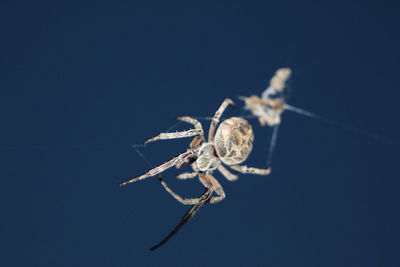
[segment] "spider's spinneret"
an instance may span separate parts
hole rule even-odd
[[[249,155],[252,149],[254,140],[254,136],[252,128],[248,121],[242,118],[236,117],[232,117],[222,122],[219,126],[216,132],[214,143],[215,148],[219,158],[226,164],[229,165],[239,164],[245,161]]]

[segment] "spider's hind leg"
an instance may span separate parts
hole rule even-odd
[[[210,186],[209,186],[204,194],[202,194],[197,203],[188,211],[179,223],[164,239],[150,249],[150,250],[154,250],[158,248],[167,242],[173,236],[178,232],[180,228],[186,224],[197,212],[203,204],[207,202],[211,195],[213,191],[212,187]]]
[[[219,196],[211,197],[207,202],[211,203],[215,203],[220,201],[225,198],[225,193],[222,187],[219,183],[212,175],[208,174],[200,174],[200,180],[204,186],[204,187],[208,188],[211,187],[215,193]],[[170,188],[163,179],[159,177],[159,179],[162,185],[167,192],[178,201],[183,204],[186,205],[193,205],[199,202],[201,198],[184,198],[177,194],[171,189]]]
[[[200,174],[200,180],[206,188],[210,186],[210,185],[218,196],[212,197],[207,201],[210,203],[214,203],[218,202],[222,200],[226,197],[223,189],[219,182],[217,181],[215,177],[210,174],[204,173],[206,174]]]
[[[177,194],[173,191],[169,187],[164,180],[160,177],[159,176],[159,180],[162,185],[167,192],[178,201],[183,204],[186,205],[193,205],[199,202],[200,198],[184,198]]]
[[[190,179],[196,177],[198,174],[198,172],[184,172],[186,173],[181,173],[176,176],[177,179],[185,180],[186,179]]]
[[[238,175],[233,174],[221,164],[221,165],[218,166],[218,171],[221,172],[221,173],[227,180],[232,181],[236,181],[238,179]]]
[[[271,172],[271,168],[264,169],[251,167],[248,167],[244,165],[230,165],[229,167],[235,170],[244,174],[250,174],[265,175],[269,175]]]

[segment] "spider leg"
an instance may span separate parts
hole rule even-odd
[[[144,142],[144,144],[145,144],[156,141],[156,140],[160,140],[173,139],[190,137],[203,134],[203,131],[200,129],[190,129],[188,130],[179,132],[169,133],[161,133],[157,136],[149,139]]]
[[[190,164],[192,163],[198,158],[194,157],[192,157],[185,160],[185,161],[176,165],[177,170],[178,169],[182,167],[182,166],[186,164]],[[196,169],[193,165],[193,163],[192,166],[193,171],[198,171],[198,169]],[[192,149],[196,149],[194,148],[196,147],[192,148]]]
[[[150,170],[144,174],[138,177],[127,180],[118,185],[123,186],[130,183],[145,179],[156,175],[166,170],[167,169],[172,167],[179,163],[185,162],[184,161],[188,158],[193,157],[195,153],[193,150],[189,149],[187,151],[168,161]]]
[[[200,200],[200,198],[184,198],[177,194],[165,183],[161,177],[159,177],[159,180],[162,185],[167,192],[178,201],[183,204],[186,205],[193,205],[199,202]]]
[[[205,141],[205,139],[203,129],[201,123],[196,119],[186,116],[182,117],[178,117],[177,120],[184,121],[191,124],[195,126],[196,129],[201,130],[201,134],[200,134],[193,139],[190,145],[191,148],[195,148],[199,146],[201,143]]]
[[[188,159],[183,162],[178,164],[177,163],[175,167],[178,169],[179,169],[185,164],[189,163],[190,162]]]
[[[204,194],[200,197],[198,202],[188,211],[179,223],[164,239],[154,246],[149,249],[153,251],[158,248],[164,244],[169,240],[178,232],[180,228],[186,224],[197,212],[200,208],[210,197],[213,191],[212,187],[210,186],[209,186]]]
[[[229,167],[235,170],[244,174],[250,174],[265,175],[269,175],[271,172],[271,168],[264,169],[258,168],[249,167],[245,166],[237,165],[230,165]]]
[[[227,98],[223,101],[223,102],[219,108],[216,112],[212,120],[209,131],[208,137],[208,141],[211,142],[214,140],[214,135],[216,126],[218,123],[223,113],[229,104],[234,105],[234,103],[231,99]]]
[[[221,165],[218,166],[218,171],[222,172],[221,173],[227,180],[232,181],[236,181],[238,179],[238,175],[233,174],[221,164]]]
[[[208,174],[200,174],[200,180],[205,187],[207,188],[211,186],[218,196],[212,197],[210,198],[209,203],[215,203],[220,201],[225,198],[225,193],[222,187],[219,183],[212,175]],[[159,180],[166,191],[179,202],[185,205],[192,205],[197,203],[201,199],[197,198],[184,198],[177,194],[164,182],[162,178],[159,177]]]
[[[202,143],[202,139],[204,139],[204,137],[196,136],[192,141],[190,145],[190,148],[196,148]]]
[[[208,199],[210,200],[206,201],[210,203],[215,203],[220,201],[224,199],[225,197],[225,193],[222,187],[215,177],[210,174],[200,174],[200,180],[206,188],[210,183],[215,193],[219,196],[212,197]]]
[[[183,121],[191,124],[195,126],[196,130],[197,129],[203,130],[202,127],[201,123],[196,119],[188,116],[183,116],[181,117],[177,117],[177,120]]]
[[[176,176],[176,178],[184,180],[184,179],[188,179],[196,177],[198,174],[198,172],[184,172],[186,173],[182,173]]]

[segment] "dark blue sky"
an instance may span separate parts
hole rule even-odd
[[[0,266],[400,266],[399,193],[400,186],[398,165],[400,132],[399,119],[400,18],[396,1],[150,1],[146,2],[128,1],[1,1],[0,6],[0,117],[1,121],[0,142]],[[225,97],[234,98],[240,107],[239,95],[260,94],[278,67],[291,67],[293,71],[291,104],[329,118],[385,136],[378,140],[288,112],[284,115],[273,164],[273,173],[267,177],[243,175],[233,184],[216,174],[228,197],[221,203],[208,205],[165,246],[154,252],[147,251],[175,226],[188,208],[173,200],[161,187],[155,178],[121,188],[117,187],[118,182],[144,173],[149,168],[131,147],[169,128],[177,115],[211,116]],[[190,140],[175,140],[151,144],[142,151],[153,164],[162,163],[186,149]],[[246,164],[261,167],[266,159],[269,129],[258,127],[253,119],[256,138],[254,151]],[[177,181],[175,169],[162,174],[172,187],[185,196],[196,196],[204,191],[198,180]],[[240,109],[229,108],[227,116],[240,115]],[[182,123],[176,130],[191,127]]]

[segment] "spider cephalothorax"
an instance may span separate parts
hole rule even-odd
[[[226,169],[223,164],[241,173],[249,173],[261,175],[268,175],[271,170],[248,167],[240,164],[246,160],[250,154],[253,146],[254,136],[252,128],[248,121],[242,118],[236,117],[232,117],[223,121],[216,130],[216,127],[222,114],[228,105],[234,102],[229,99],[225,99],[215,114],[211,122],[207,142],[205,139],[203,129],[201,123],[195,119],[190,117],[179,117],[178,120],[184,121],[194,125],[195,129],[191,129],[186,131],[171,133],[162,133],[157,136],[146,141],[147,143],[162,139],[172,139],[188,137],[194,137],[187,151],[168,161],[150,170],[146,173],[140,176],[121,183],[120,186],[124,185],[154,176],[174,166],[178,167],[186,163],[192,163],[193,172],[180,173],[177,177],[179,179],[195,178],[198,174],[200,182],[208,189],[200,198],[183,198],[171,190],[165,182],[161,180],[163,186],[175,199],[184,204],[190,204],[195,205],[184,218],[182,223],[165,239],[152,249],[154,249],[167,241],[198,209],[204,202],[214,203],[220,201],[225,198],[224,190],[217,180],[212,175],[213,170],[217,170],[230,181],[236,180],[239,177]],[[210,196],[214,191],[217,196]]]
[[[196,150],[197,158],[192,164],[192,166],[193,170],[198,171],[211,171],[217,169],[218,167],[221,163],[221,161],[216,153],[215,146],[211,143],[204,143],[198,148],[200,149]]]

